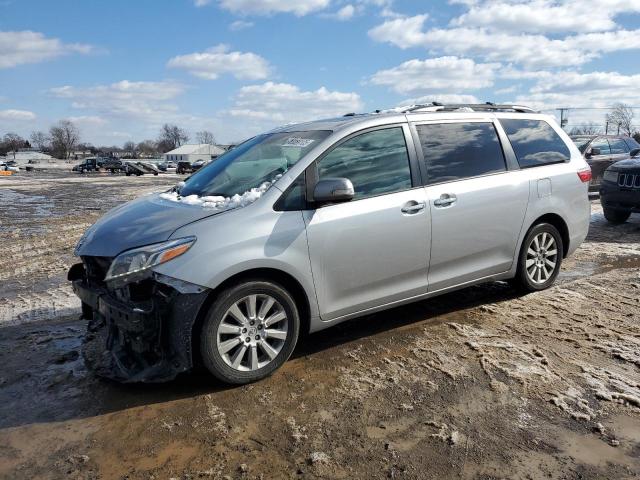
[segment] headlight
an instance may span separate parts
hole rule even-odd
[[[147,277],[151,272],[152,267],[165,263],[185,253],[196,241],[196,237],[188,237],[180,239],[172,240],[167,242],[145,246],[126,251],[117,256],[111,264],[104,281],[111,281],[116,280],[120,283],[137,281]]]
[[[607,170],[604,172],[603,179],[606,181],[617,183],[618,179],[618,172],[616,171]]]

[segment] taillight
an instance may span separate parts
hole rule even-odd
[[[581,181],[584,183],[590,182],[592,178],[592,173],[590,168],[586,168],[577,172],[577,174]]]

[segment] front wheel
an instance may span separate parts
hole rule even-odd
[[[607,221],[613,224],[621,224],[627,221],[631,213],[627,211],[621,210],[617,210],[605,207],[603,207],[603,212],[605,217]]]
[[[528,292],[543,290],[551,286],[559,273],[563,256],[563,243],[561,235],[553,225],[546,223],[541,223],[531,228],[523,243],[518,261],[518,271],[515,279],[518,286]]]
[[[212,306],[204,321],[200,339],[202,360],[209,371],[220,380],[233,384],[245,384],[261,379],[271,374],[289,358],[295,347],[298,337],[300,325],[299,311],[293,298],[281,285],[264,280],[254,280],[235,285],[222,292]]]

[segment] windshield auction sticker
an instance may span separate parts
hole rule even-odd
[[[285,140],[285,142],[280,146],[285,147],[292,147],[305,148],[315,141],[312,139],[308,139],[296,137],[290,137]]]

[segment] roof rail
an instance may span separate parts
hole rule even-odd
[[[526,113],[531,113],[535,111],[532,108],[520,105],[506,104],[496,104],[489,102],[482,104],[444,104],[437,102],[432,102],[429,104],[414,105],[403,110],[402,113],[406,113],[450,111],[469,109],[473,111],[513,112]]]

